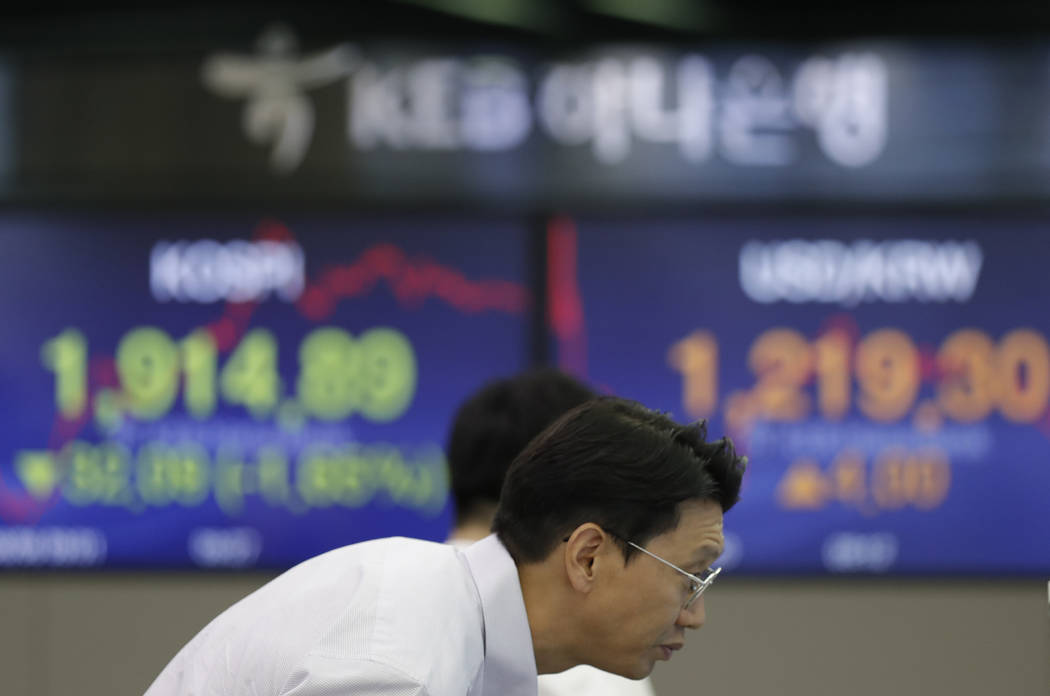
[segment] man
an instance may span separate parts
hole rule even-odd
[[[533,438],[567,411],[598,396],[587,385],[556,369],[544,367],[530,370],[512,377],[492,380],[463,402],[455,413],[447,444],[451,498],[454,510],[454,525],[449,541],[465,546],[489,535],[506,472],[515,458]]]
[[[505,474],[514,459],[534,437],[565,412],[597,396],[590,388],[567,374],[552,368],[537,368],[509,378],[493,380],[464,402],[456,412],[447,448],[455,523],[448,542],[463,548],[487,536],[490,532]],[[650,680],[630,680],[586,666],[579,666],[558,674],[539,676],[539,696],[653,696]]]
[[[684,644],[685,629],[701,627],[704,617],[703,593],[717,572],[709,568],[723,549],[722,517],[738,498],[744,463],[727,440],[706,443],[704,426],[684,427],[633,402],[608,397],[590,401],[561,416],[518,456],[507,474],[494,523],[495,533],[462,551],[452,546],[405,539],[376,540],[337,549],[300,564],[231,607],[192,639],[157,678],[147,694],[221,694],[459,696],[532,696],[537,693],[537,673],[554,673],[585,663],[635,680],[647,676],[657,660],[667,659]]]

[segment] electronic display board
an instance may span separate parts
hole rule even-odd
[[[531,300],[525,227],[505,220],[317,215],[266,218],[228,214],[7,214],[0,218],[0,308],[4,339],[0,344],[0,390],[4,403],[0,434],[0,566],[215,567],[284,567],[336,546],[391,534],[443,540],[449,525],[444,446],[452,411],[480,382],[526,367]]]

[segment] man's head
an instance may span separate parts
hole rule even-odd
[[[665,659],[684,642],[684,628],[697,628],[705,621],[703,596],[686,608],[695,583],[678,569],[702,577],[723,550],[722,516],[738,499],[745,463],[726,439],[708,443],[704,425],[684,426],[633,402],[607,397],[591,401],[563,415],[519,455],[507,474],[493,528],[520,567],[540,567],[546,593],[571,600],[558,610],[572,619],[563,648],[570,663],[587,663],[634,679],[647,675],[657,659]]]
[[[538,368],[507,378],[490,381],[460,406],[454,418],[447,447],[450,472],[450,485],[458,525],[472,518],[479,518],[486,528],[499,497],[505,475],[514,459],[532,439],[567,411],[595,397],[595,393],[581,382],[553,368]]]

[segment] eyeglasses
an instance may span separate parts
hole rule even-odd
[[[694,603],[710,586],[721,571],[721,567],[710,569],[701,577],[690,573],[680,568],[674,564],[651,552],[643,547],[632,542],[625,540],[628,545],[670,567],[689,578],[691,594],[684,604],[683,609],[688,610]]]
[[[609,533],[624,541],[628,545],[670,567],[688,578],[690,583],[690,595],[683,605],[683,610],[688,610],[695,602],[710,586],[722,570],[722,567],[713,568],[706,571],[703,577],[692,574],[641,546],[630,541],[613,532],[605,530]],[[565,537],[562,541],[567,542],[570,537]]]

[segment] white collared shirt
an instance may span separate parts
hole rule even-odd
[[[337,549],[301,563],[234,605],[211,622],[180,651],[147,691],[147,696],[363,696],[537,696],[535,657],[516,567],[497,537],[490,536],[462,552],[446,545],[401,538],[375,540]]]
[[[639,680],[632,680],[585,665],[581,665],[557,674],[544,674],[539,677],[539,696],[655,696],[649,677]]]
[[[545,674],[538,677],[538,696],[655,696],[649,677],[639,680],[632,680],[585,665],[581,665],[557,674]],[[451,536],[446,543],[464,550],[475,542],[469,539]]]

